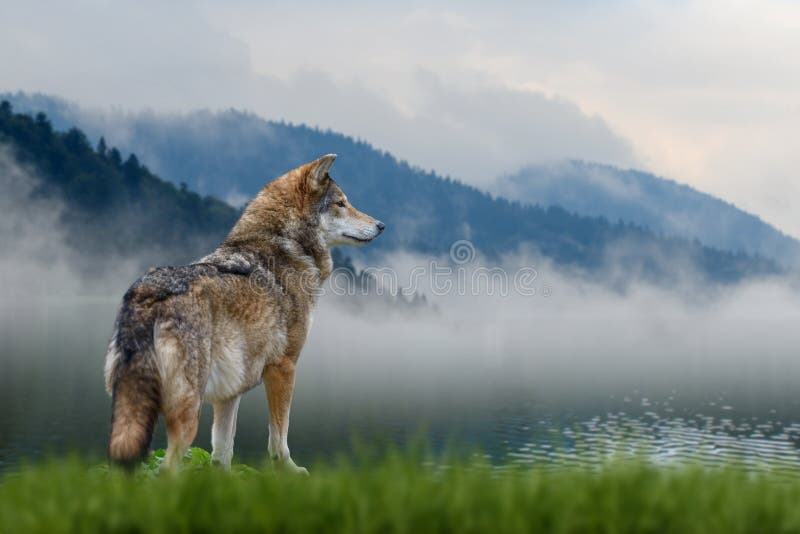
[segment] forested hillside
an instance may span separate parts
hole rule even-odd
[[[4,101],[0,106],[0,144],[8,146],[17,163],[32,170],[37,180],[33,196],[57,199],[62,207],[60,222],[68,245],[87,257],[102,259],[103,254],[119,258],[141,258],[143,263],[186,261],[214,247],[226,234],[238,217],[238,210],[221,201],[208,196],[203,197],[183,186],[178,187],[155,176],[132,154],[124,157],[117,148],[109,148],[102,141],[94,148],[83,132],[74,128],[64,132],[55,131],[47,117],[40,113],[34,117],[14,113],[9,103]]]
[[[614,272],[616,276],[640,277],[671,282],[686,275],[687,268],[716,281],[734,281],[746,276],[776,272],[776,265],[767,259],[708,248],[695,240],[660,237],[651,231],[629,223],[612,223],[604,218],[579,216],[557,207],[530,206],[498,198],[458,182],[413,167],[364,143],[342,135],[289,124],[268,122],[249,114],[231,111],[222,113],[201,112],[165,118],[150,114],[130,116],[127,123],[103,123],[112,131],[173,182],[184,183],[203,192],[219,195],[237,192],[247,198],[266,182],[288,170],[323,153],[335,152],[340,155],[332,172],[356,206],[386,222],[389,230],[366,251],[372,253],[401,248],[424,254],[446,254],[455,240],[469,239],[490,261],[523,248],[533,249],[559,265],[594,273]],[[127,221],[115,211],[130,212],[129,222],[101,225],[97,239],[119,232],[118,242],[139,244],[158,239],[171,247],[196,238],[216,241],[235,218],[235,210],[218,201],[161,183],[131,155],[124,160],[108,148],[94,151],[83,134],[73,129],[64,134],[54,133],[45,116],[26,118],[13,114],[6,105],[0,131],[33,161],[43,160],[49,181],[61,188],[74,205],[87,210],[74,216],[91,229],[97,218],[114,215],[114,221]],[[71,166],[63,169],[57,162],[64,149],[71,153]]]
[[[666,235],[698,239],[707,245],[722,249],[758,254],[775,259],[787,267],[797,267],[800,263],[800,241],[782,233],[759,218],[722,200],[689,187],[645,172],[619,169],[611,166],[581,161],[567,161],[545,165],[531,165],[514,174],[498,178],[491,190],[499,195],[525,203],[544,205],[559,205],[571,211],[592,216],[602,216],[612,220],[630,221]]]
[[[51,206],[60,211],[56,231],[66,242],[57,244],[52,236],[45,237],[54,247],[71,252],[65,260],[84,275],[106,274],[120,264],[119,260],[128,260],[132,273],[150,266],[189,262],[210,252],[225,236],[239,216],[239,210],[209,196],[203,197],[187,189],[185,184],[177,187],[156,177],[132,154],[124,157],[117,148],[109,148],[102,137],[96,148],[92,147],[84,133],[74,127],[63,133],[55,131],[46,115],[39,113],[35,117],[14,113],[9,103],[0,102],[0,148],[8,150],[16,165],[31,171],[35,182],[27,200],[39,208],[31,216],[41,216],[41,200],[52,200]],[[355,287],[363,289],[354,296],[373,296],[375,279],[369,274],[358,269],[343,250],[333,250],[334,264],[341,274],[349,274]],[[401,311],[424,308],[427,303],[420,294],[408,299],[401,295],[378,295],[370,303]],[[352,311],[360,311],[366,306],[368,299],[346,299]],[[13,216],[28,216],[22,205]],[[4,220],[13,226],[27,221]],[[117,273],[123,277],[131,273]]]

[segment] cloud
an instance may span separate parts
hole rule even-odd
[[[608,2],[566,2],[438,3],[435,7],[416,2],[369,8],[348,2],[306,10],[239,4],[237,8],[209,7],[216,25],[250,44],[254,70],[289,77],[298,67],[322,69],[341,78],[357,77],[400,103],[402,108],[416,113],[424,100],[415,93],[412,72],[425,69],[464,91],[478,78],[507,89],[520,88],[573,102],[587,115],[599,114],[617,136],[630,141],[637,166],[724,198],[793,234],[800,235],[800,219],[790,200],[800,195],[800,185],[794,178],[800,162],[800,139],[793,133],[800,114],[796,101],[800,80],[794,59],[800,52],[800,34],[797,30],[800,5],[785,0],[728,2],[717,0],[682,2],[616,0]],[[296,39],[298,28],[307,28],[313,39]],[[270,42],[291,42],[290,53]]]
[[[423,277],[419,288],[440,313],[402,316],[388,313],[340,314],[339,300],[323,295],[302,364],[304,391],[319,389],[321,397],[331,390],[339,391],[341,403],[357,403],[381,391],[388,409],[402,397],[468,403],[480,398],[485,404],[517,387],[544,404],[568,394],[570,404],[588,399],[595,402],[638,389],[645,396],[679,388],[683,396],[691,390],[705,396],[728,390],[730,402],[747,402],[747,395],[736,395],[754,384],[771,384],[776,395],[790,395],[800,370],[795,354],[795,325],[800,316],[797,283],[775,277],[712,290],[697,283],[688,272],[675,286],[659,287],[632,279],[623,292],[556,268],[534,256],[521,254],[505,257],[501,268],[511,276],[520,269],[534,267],[538,273],[530,286],[538,290],[532,295],[513,290],[503,294],[481,285],[478,291],[458,292],[459,269],[452,271],[452,290],[436,293]],[[413,278],[413,270],[431,266],[431,258],[396,252],[378,263],[393,268],[401,282]],[[483,266],[479,258],[464,266],[467,281]]]
[[[59,199],[41,195],[39,189],[40,181],[33,170],[17,162],[10,147],[0,144],[0,212],[0,314],[11,313],[19,303],[38,298],[58,298],[79,295],[101,295],[123,290],[123,285],[130,282],[141,269],[140,261],[133,258],[90,257],[67,245],[67,235],[61,222],[66,207]]]
[[[636,161],[630,146],[601,117],[586,115],[573,101],[525,89],[508,87],[483,74],[439,68],[434,65],[403,65],[402,83],[393,84],[398,75],[378,73],[357,69],[358,56],[341,62],[342,52],[350,49],[329,33],[338,21],[307,20],[304,27],[310,36],[286,35],[287,29],[272,28],[270,40],[251,43],[221,26],[214,11],[192,3],[178,5],[84,2],[68,7],[35,3],[12,6],[10,20],[16,20],[16,29],[0,36],[0,61],[9,66],[0,75],[0,89],[50,92],[90,107],[119,107],[123,109],[186,110],[199,107],[250,109],[269,118],[308,123],[362,138],[414,164],[480,185],[489,183],[496,175],[529,162],[573,157],[629,165]],[[457,16],[413,11],[403,18],[402,27],[409,31],[420,25],[429,32],[441,25],[458,30],[463,22]],[[283,49],[282,59],[292,63],[291,71],[256,69],[252,56],[263,46]],[[338,49],[339,61],[325,64],[318,61]],[[297,23],[296,14],[277,12],[288,24]],[[320,43],[331,40],[330,51],[319,50]],[[351,68],[339,68],[353,61]],[[261,10],[249,5],[257,15]]]
[[[68,254],[62,242],[64,237],[59,229],[59,219],[64,209],[59,202],[43,198],[31,198],[38,182],[31,172],[16,163],[8,147],[0,144],[0,189],[4,192],[0,197],[0,285],[2,289],[0,299],[7,299],[31,293],[46,293],[64,286],[63,281],[72,277],[66,259]]]
[[[315,124],[363,138],[412,162],[480,185],[523,164],[569,157],[644,168],[719,196],[795,235],[800,235],[800,219],[791,200],[800,194],[794,171],[800,166],[800,145],[794,132],[800,113],[795,101],[800,82],[794,59],[800,51],[797,4],[783,0],[730,2],[711,0],[695,2],[538,2],[401,4],[318,3],[282,5],[270,2],[114,2],[83,0],[67,4],[34,0],[4,5],[5,30],[0,35],[0,89],[50,92],[89,105],[130,109],[247,108],[268,117]]]

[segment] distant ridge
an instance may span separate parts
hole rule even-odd
[[[630,221],[666,235],[698,239],[705,244],[722,249],[757,254],[775,259],[788,268],[800,266],[800,241],[781,232],[752,214],[745,212],[722,200],[684,185],[640,171],[619,169],[611,166],[581,161],[567,161],[545,165],[529,166],[514,174],[498,178],[491,190],[498,195],[530,204],[559,205],[568,210],[587,215],[605,217],[609,219]]]
[[[524,249],[532,249],[558,265],[603,277],[610,275],[623,282],[643,278],[668,284],[686,277],[688,271],[709,281],[734,282],[746,277],[773,274],[780,270],[770,259],[709,248],[694,240],[660,237],[652,231],[627,222],[610,222],[604,218],[577,215],[559,207],[524,206],[414,167],[368,145],[337,133],[264,120],[254,115],[237,111],[213,112],[203,111],[174,115],[84,112],[65,101],[39,95],[17,95],[13,97],[23,110],[47,109],[55,126],[77,124],[94,140],[105,134],[107,142],[132,152],[163,177],[204,194],[225,198],[248,197],[273,178],[326,152],[340,154],[332,175],[341,182],[354,204],[385,221],[389,229],[367,253],[404,249],[423,254],[446,255],[455,241],[469,239],[486,258],[493,259]]]

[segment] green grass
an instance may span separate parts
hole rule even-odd
[[[78,532],[217,533],[246,532],[460,532],[554,532],[558,533],[613,532],[735,533],[742,532],[800,532],[800,480],[767,474],[749,475],[737,469],[659,468],[642,464],[611,464],[599,470],[500,470],[461,461],[444,468],[427,467],[419,454],[388,454],[378,458],[336,462],[312,466],[312,477],[299,477],[239,467],[230,475],[208,466],[207,454],[196,449],[181,476],[156,475],[157,460],[134,477],[83,464],[77,460],[61,460],[24,467],[0,478],[0,533],[41,532],[51,534]]]

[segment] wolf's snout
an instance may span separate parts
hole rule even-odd
[[[385,228],[385,224],[379,221],[378,221],[376,225],[376,226],[378,230],[378,235],[383,232],[383,231]]]

